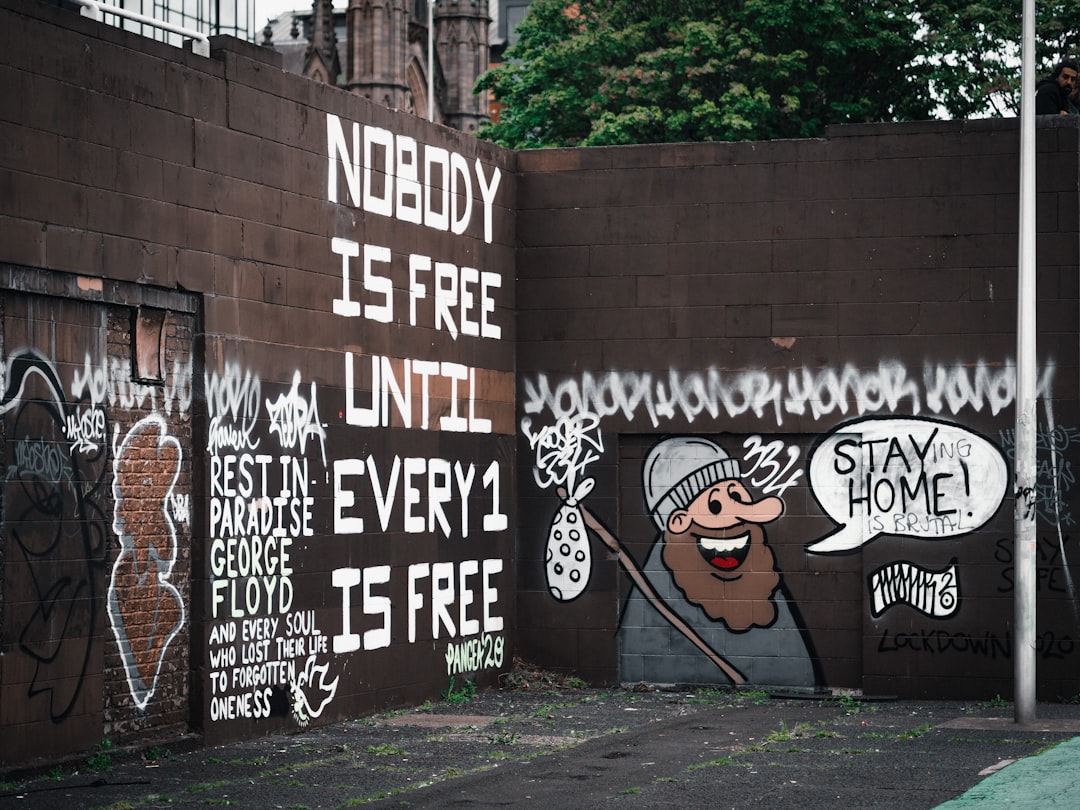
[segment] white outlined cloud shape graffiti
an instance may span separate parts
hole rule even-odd
[[[839,425],[816,444],[808,459],[810,485],[820,507],[839,526],[831,533],[810,544],[806,550],[814,554],[850,553],[884,534],[931,540],[959,536],[975,531],[991,519],[1002,503],[1008,484],[1008,467],[1003,453],[985,437],[955,424],[926,418],[869,417]]]

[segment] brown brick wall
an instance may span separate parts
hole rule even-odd
[[[5,378],[25,349],[61,380],[55,393],[40,373],[4,404],[5,456],[17,459],[20,417],[66,446],[75,441],[29,402],[57,398],[56,412],[89,410],[84,355],[108,371],[105,450],[87,473],[98,486],[76,528],[90,539],[63,564],[95,588],[72,640],[57,672],[34,672],[49,635],[34,638],[39,657],[10,655],[37,602],[17,577],[14,533],[36,507],[4,494],[2,727],[42,741],[34,752],[3,750],[2,761],[89,749],[104,735],[131,741],[196,730],[209,742],[288,731],[437,697],[453,677],[489,686],[516,656],[602,684],[622,679],[721,683],[720,668],[686,647],[693,635],[749,681],[936,697],[1007,694],[1011,669],[1011,477],[1001,471],[1011,452],[1018,165],[1016,121],[939,122],[836,128],[824,140],[513,152],[286,73],[262,48],[217,38],[207,60],[50,6],[0,1],[0,169]],[[1072,463],[1076,460],[1077,122],[1053,120],[1039,125],[1039,361],[1044,373],[1039,484],[1041,697],[1078,692],[1070,645],[1075,642]],[[661,560],[648,570],[690,630],[656,616],[656,595],[642,599],[629,570],[648,568],[658,534],[644,488],[647,455],[667,436],[706,438],[739,462],[747,500],[781,499],[784,514],[761,529],[779,579],[766,599],[733,589],[719,618],[701,618],[712,596],[678,584],[690,570]],[[908,487],[938,475],[945,494],[925,508],[979,513],[979,526],[944,537],[908,526],[841,550],[810,547],[835,530],[857,478],[840,474],[843,431],[912,448],[937,428],[951,454],[977,447],[975,490],[959,494],[964,467],[949,461],[916,464]],[[592,521],[589,582],[568,584],[547,557],[558,487],[595,479],[582,502]],[[139,395],[130,377],[131,311],[165,311],[165,383]],[[739,553],[727,536],[703,544],[714,569],[739,574]],[[72,678],[68,701],[22,700],[35,680]],[[814,453],[832,454],[832,472],[811,469]],[[168,574],[166,588],[139,577],[151,567]],[[377,200],[403,179],[388,216]],[[143,621],[159,605],[169,629]],[[387,174],[386,144],[404,169]],[[728,633],[746,615],[759,626]],[[180,472],[161,509],[171,468]],[[359,199],[348,187],[355,159]]]
[[[491,684],[511,664],[515,619],[513,539],[516,495],[514,476],[514,157],[502,150],[286,73],[262,48],[217,38],[207,60],[52,7],[1,2],[0,133],[15,147],[0,156],[0,261],[15,267],[14,289],[43,287],[78,298],[76,277],[104,280],[104,299],[123,306],[113,314],[109,360],[130,363],[127,309],[158,306],[164,290],[181,290],[198,296],[198,308],[168,314],[165,354],[189,359],[185,409],[164,411],[162,395],[103,405],[112,432],[103,465],[109,477],[98,533],[112,544],[98,567],[95,692],[83,700],[86,724],[51,751],[88,749],[102,738],[137,741],[193,729],[211,741],[297,729],[437,696],[453,678]],[[348,163],[364,161],[375,195],[387,190],[386,166],[404,160],[422,183],[429,158],[433,216],[455,214],[455,223],[423,225],[378,212],[346,194],[349,169],[338,168],[339,199],[328,194],[330,122],[341,121]],[[166,517],[173,518],[176,550],[167,587],[146,584],[147,559],[162,566]],[[347,291],[335,238],[373,252],[375,280],[365,276],[363,254],[352,260]],[[12,721],[64,739],[37,702]],[[352,145],[353,124],[393,150],[365,159]],[[393,299],[388,318],[335,314],[335,297],[373,310]],[[158,508],[168,470],[180,461],[168,511]],[[387,414],[368,427],[358,412],[384,409]],[[392,205],[414,210],[425,202],[412,195]],[[158,607],[168,629],[144,621]],[[497,171],[501,179],[491,199],[483,198]],[[49,342],[25,340],[49,358]]]
[[[634,605],[640,594],[623,563],[645,566],[659,534],[646,508],[644,456],[668,435],[713,440],[740,462],[744,483],[754,501],[780,492],[785,514],[764,528],[782,584],[768,601],[793,607],[802,642],[785,633],[780,617],[761,629],[731,633],[679,588],[669,592],[701,637],[740,666],[750,682],[799,684],[787,659],[805,654],[817,670],[801,686],[859,688],[882,695],[991,697],[1011,691],[1012,533],[1011,472],[1000,473],[1013,443],[1012,368],[1016,356],[1017,121],[974,121],[835,128],[821,141],[552,150],[520,153],[518,407],[531,435],[559,426],[551,441],[599,433],[604,452],[576,474],[597,479],[584,503],[627,550],[618,562],[593,536],[594,576],[579,599],[561,603],[548,592],[544,559],[549,523],[559,503],[554,487],[535,483],[568,468],[563,456],[543,462],[524,436],[519,438],[521,497],[519,555],[522,655],[609,681],[727,682],[719,668],[702,667],[681,630]],[[1038,362],[1048,386],[1040,411],[1040,698],[1074,694],[1079,686],[1069,657],[1080,630],[1068,608],[1075,576],[1073,464],[1077,462],[1076,386],[1077,122],[1044,120],[1038,129]],[[998,466],[993,495],[962,498],[964,513],[985,511],[978,525],[937,540],[916,531],[885,531],[840,553],[809,550],[838,526],[821,500],[855,480],[825,473],[811,482],[810,456],[840,429],[909,443],[939,425],[949,436],[990,443],[978,466]],[[955,609],[929,605],[934,587],[958,596]],[[883,612],[873,613],[874,583],[889,591]],[[913,468],[933,476],[962,472],[931,464]],[[600,417],[591,432],[579,420]]]

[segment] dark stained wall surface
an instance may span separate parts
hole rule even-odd
[[[515,656],[601,684],[615,681],[860,688],[869,694],[986,697],[1011,693],[1017,134],[1015,120],[842,127],[821,141],[653,146],[513,153],[283,72],[272,54],[233,39],[214,39],[209,60],[43,5],[0,0],[0,278],[4,492],[0,554],[0,741],[34,738],[33,749],[0,742],[0,765],[88,751],[105,736],[119,744],[196,730],[207,743],[300,729],[437,697],[453,684],[493,685]],[[1077,460],[1077,121],[1053,119],[1039,127],[1039,481],[1039,696],[1078,693],[1074,464]]]
[[[88,750],[106,736],[115,743],[197,729],[207,742],[284,732],[437,697],[452,681],[490,685],[511,660],[515,615],[514,220],[514,154],[284,72],[270,54],[234,39],[214,39],[209,60],[37,3],[0,2],[0,163],[0,262],[4,262],[5,465],[23,464],[5,481],[2,705],[4,741],[33,737],[48,744],[0,749],[2,762]]]
[[[825,140],[522,152],[518,158],[518,407],[520,426],[519,628],[524,655],[604,680],[857,688],[869,694],[938,697],[1011,695],[1013,662],[1014,514],[1012,483],[1016,342],[1018,126],[1010,119],[833,128]],[[1049,700],[1079,692],[1075,465],[1080,459],[1077,404],[1077,121],[1040,118],[1038,133],[1038,482],[1037,487],[1039,696]],[[590,553],[575,568],[558,490],[572,490],[590,481],[572,520],[590,524]]]

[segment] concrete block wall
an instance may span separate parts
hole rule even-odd
[[[210,60],[40,4],[0,3],[0,245],[5,483],[0,550],[0,740],[38,740],[36,748],[0,747],[0,764],[87,752],[105,736],[120,744],[198,732],[207,743],[296,730],[437,697],[452,684],[494,685],[516,656],[602,684],[629,681],[739,683],[931,697],[1007,697],[1011,683],[1013,394],[1018,137],[1014,120],[841,127],[821,141],[674,145],[513,153],[283,72],[273,56],[236,40],[215,39]],[[1077,122],[1046,120],[1039,127],[1039,469],[1040,697],[1076,695],[1075,549],[1077,409]],[[41,620],[55,578],[79,585],[61,600],[70,619],[58,633]],[[55,471],[34,461],[65,458]]]
[[[236,40],[214,39],[209,60],[45,5],[0,2],[0,132],[8,148],[0,158],[0,260],[6,293],[29,313],[23,333],[5,315],[4,380],[32,359],[43,369],[6,393],[4,459],[16,459],[22,412],[38,413],[47,394],[55,410],[105,421],[94,458],[94,501],[69,520],[71,533],[90,538],[68,565],[87,581],[71,654],[51,663],[49,678],[71,685],[72,709],[43,694],[33,668],[58,641],[33,620],[36,602],[18,586],[20,516],[7,496],[3,519],[3,737],[29,732],[44,745],[0,752],[2,763],[88,751],[105,737],[120,744],[195,732],[206,742],[288,731],[431,699],[454,683],[493,684],[513,655],[514,599],[514,154],[284,72],[274,55]],[[41,436],[81,460],[79,435],[42,423]],[[88,317],[64,316],[69,301]],[[38,566],[56,566],[44,546]]]
[[[743,682],[812,689],[843,687],[913,697],[990,697],[1011,695],[1014,375],[1016,336],[1018,131],[1015,119],[832,128],[825,140],[538,151],[519,153],[519,289],[520,629],[524,654],[605,680],[687,683]],[[1045,699],[1075,694],[1077,548],[1075,542],[1077,434],[1077,123],[1040,118],[1038,134],[1039,594],[1039,695]],[[782,517],[757,524],[749,507],[728,503],[732,523],[701,513],[689,534],[656,524],[655,502],[669,484],[650,464],[678,466],[676,448],[687,437],[711,442],[738,463],[744,499],[765,509],[781,500]],[[558,599],[546,558],[558,487],[570,477],[595,479],[582,508],[613,540],[592,531],[592,579],[575,600]],[[750,524],[761,528],[762,560],[706,550]],[[935,448],[938,458],[912,456],[915,446]],[[743,605],[737,612],[716,609],[716,599]],[[761,579],[765,594],[734,583]]]

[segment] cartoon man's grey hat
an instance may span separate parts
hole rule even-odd
[[[686,507],[705,489],[721,481],[740,478],[740,464],[712,441],[698,437],[675,437],[663,441],[654,446],[648,455],[644,464],[643,479],[647,505],[658,527],[663,531],[672,512]]]

